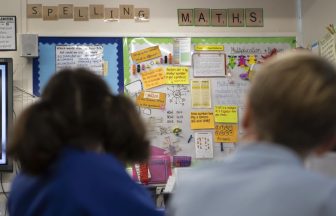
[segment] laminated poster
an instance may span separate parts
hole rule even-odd
[[[214,119],[213,112],[191,112],[190,119],[190,121],[191,129],[195,130],[196,129],[213,129],[214,127]]]
[[[140,93],[140,94],[136,99],[136,104],[141,107],[147,108],[158,109],[164,109],[166,104],[166,94],[164,93],[158,92],[154,92],[144,91]]]
[[[164,85],[166,82],[164,70],[162,67],[145,72],[142,72],[141,74],[143,85],[145,90],[159,86]]]
[[[216,124],[215,129],[215,142],[218,143],[236,143],[238,140],[238,124]]]
[[[200,159],[203,158],[205,159],[208,158],[210,159],[213,158],[213,148],[212,133],[210,132],[201,132],[199,133],[195,133],[195,144],[196,158]]]
[[[192,96],[192,108],[211,108],[211,95],[210,80],[192,80],[191,84]]]

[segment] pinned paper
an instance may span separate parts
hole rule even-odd
[[[140,93],[140,94],[136,99],[136,104],[141,107],[157,109],[161,109],[165,108],[166,102],[166,94],[164,93],[158,92],[154,92],[144,91]]]
[[[238,106],[222,105],[224,106],[215,106],[215,122],[226,123],[238,123]]]
[[[142,72],[141,74],[144,88],[145,90],[148,89],[162,85],[166,83],[165,75],[164,73],[164,69],[161,67],[146,72]]]
[[[211,108],[211,101],[210,80],[193,80],[191,84],[192,94],[192,108]]]
[[[159,46],[155,46],[151,47],[141,50],[131,53],[131,57],[132,59],[135,63],[139,63],[143,62],[156,58],[161,57],[161,52],[159,48]]]
[[[200,133],[195,133],[195,144],[196,158],[213,158],[213,146],[212,133],[210,132],[204,132]]]
[[[213,112],[191,112],[190,121],[191,129],[213,129],[214,127],[214,119]]]
[[[166,84],[189,84],[189,68],[187,67],[167,67],[166,70]]]
[[[195,45],[194,48],[195,51],[224,51],[224,45]]]
[[[215,142],[221,143],[219,142],[230,143],[234,143],[238,141],[238,125],[236,124],[216,124],[215,129]]]
[[[140,80],[137,80],[135,81],[125,85],[125,93],[126,93],[132,97],[137,95],[138,93],[142,91],[143,87],[142,88],[142,84]]]
[[[174,64],[189,66],[190,66],[192,62],[191,55],[191,38],[174,38],[173,47]]]

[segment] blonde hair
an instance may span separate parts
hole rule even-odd
[[[288,147],[299,153],[306,153],[336,133],[336,71],[334,67],[325,60],[308,52],[300,51],[292,51],[286,53],[280,54],[266,63],[256,75],[252,82],[251,89],[249,93],[249,100],[254,128],[260,140],[274,142]]]

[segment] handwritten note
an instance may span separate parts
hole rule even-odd
[[[195,144],[196,158],[213,158],[213,146],[212,133],[210,132],[202,132],[198,133],[195,133]]]
[[[189,68],[187,67],[167,67],[166,70],[166,84],[189,84]]]
[[[144,91],[140,93],[140,94],[136,99],[136,104],[141,107],[156,109],[161,109],[165,108],[166,102],[166,94],[164,93],[158,92],[154,92]]]
[[[224,45],[204,45],[198,44],[200,45],[195,45],[194,48],[195,51],[224,51]]]
[[[16,50],[16,17],[14,16],[0,16],[0,50]]]
[[[131,57],[132,59],[135,63],[139,63],[143,62],[156,58],[161,57],[161,52],[159,48],[159,46],[155,46],[151,47],[141,50],[131,53]]]
[[[214,127],[214,119],[213,112],[191,112],[190,119],[191,130],[192,129],[213,129]]]
[[[225,54],[221,53],[195,53],[193,56],[193,68],[194,76],[197,77],[221,77],[225,76],[226,72],[226,58]]]
[[[164,73],[164,69],[161,67],[146,72],[142,72],[141,75],[143,83],[144,88],[145,90],[162,85],[166,83],[165,75]]]
[[[210,80],[193,80],[191,84],[192,92],[192,108],[211,108],[211,97]]]
[[[56,45],[56,71],[58,71],[67,68],[71,68],[80,67],[87,68],[93,71],[99,75],[103,75],[104,70],[103,51],[103,46],[97,45]]]
[[[238,123],[238,106],[235,106],[225,105],[223,106],[215,106],[215,122],[226,123]]]
[[[238,141],[238,125],[236,124],[216,124],[215,129],[215,142],[221,143],[219,142],[230,143],[234,143]]]

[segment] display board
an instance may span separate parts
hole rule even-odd
[[[123,71],[122,38],[102,37],[39,37],[38,43],[39,49],[39,57],[33,59],[33,94],[39,96],[43,88],[54,73],[59,70],[64,68],[85,67],[90,69],[104,78],[111,88],[114,93],[123,92],[123,85],[124,75]]]
[[[139,110],[149,129],[149,133],[154,154],[164,154],[172,156],[190,156],[195,159],[215,159],[224,157],[235,148],[235,144],[244,133],[240,123],[245,107],[245,97],[250,85],[250,80],[264,61],[269,57],[277,53],[295,47],[295,37],[262,37],[260,38],[124,38],[124,64],[125,92],[137,103]]]

